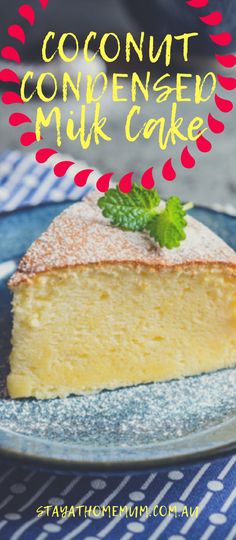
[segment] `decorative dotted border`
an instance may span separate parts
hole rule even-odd
[[[221,25],[223,18],[222,14],[218,11],[214,11],[204,16],[198,16],[202,23],[212,27]],[[232,36],[228,31],[215,34],[209,33],[209,37],[214,44],[221,47],[228,46],[232,40]],[[35,11],[29,3],[20,5],[18,12],[22,18],[26,20],[32,27],[35,23]],[[182,166],[187,169],[195,168],[196,162],[187,145],[181,152],[180,159]],[[176,171],[172,162],[172,158],[168,158],[165,162],[162,168],[162,176],[165,181],[173,181],[176,177]],[[16,23],[8,27],[8,35],[23,44],[26,42],[26,36],[22,27]],[[21,60],[20,55],[16,48],[11,46],[6,46],[1,51],[2,58],[20,64]],[[20,86],[20,80],[17,74],[11,69],[3,69],[0,73],[0,81],[8,83],[15,83]],[[16,104],[23,104],[19,92],[7,91],[2,95],[2,102],[7,105]],[[45,163],[53,155],[58,154],[57,150],[50,148],[42,148],[36,152],[35,156],[38,163]],[[208,127],[213,134],[219,134],[223,132],[225,127],[223,123],[209,113],[208,118]],[[229,68],[233,68],[236,63],[236,56],[232,54],[223,55],[215,54],[215,58],[220,65]],[[231,100],[227,100],[221,97],[216,93],[214,97],[217,108],[224,113],[229,113],[233,108],[233,104]],[[54,172],[57,177],[63,177],[71,166],[76,164],[74,161],[63,160],[57,163],[54,167]],[[233,91],[236,87],[236,79],[232,77],[217,75],[218,83],[224,90]],[[9,118],[9,122],[11,126],[18,126],[27,123],[33,123],[27,115],[15,112]],[[106,192],[109,188],[110,181],[114,173],[110,172],[102,175],[98,180],[95,187],[101,192]],[[142,174],[141,183],[145,189],[152,189],[155,184],[153,176],[153,167],[151,167]],[[133,172],[128,172],[119,180],[119,189],[123,192],[128,193],[132,188],[132,182]],[[74,178],[75,184],[79,187],[83,187],[86,183],[93,169],[85,169],[79,171]],[[196,141],[197,150],[202,153],[210,152],[212,148],[212,143],[202,135]],[[27,131],[21,135],[20,141],[23,146],[29,146],[37,142],[35,132]],[[187,3],[190,8],[198,9],[203,8],[209,5],[210,0],[188,0]],[[42,9],[45,9],[49,0],[38,0],[41,5]]]

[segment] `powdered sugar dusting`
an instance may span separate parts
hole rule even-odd
[[[97,196],[95,192],[82,202],[72,205],[54,220],[46,232],[42,234],[40,238],[33,243],[22,260],[16,273],[10,281],[10,286],[15,286],[23,281],[27,281],[36,274],[50,271],[54,269],[80,265],[114,263],[126,263],[147,265],[156,268],[162,268],[180,265],[203,264],[210,263],[219,264],[224,263],[236,269],[236,254],[227,244],[201,223],[189,216],[187,217],[186,240],[181,243],[180,247],[172,250],[161,248],[151,240],[147,234],[138,232],[123,231],[110,225],[108,220],[103,217],[101,211],[96,204]]]
[[[54,441],[67,443],[72,450],[75,444],[78,449],[88,444],[93,449],[103,446],[108,447],[120,446],[132,449],[136,446],[145,446],[183,437],[221,423],[230,418],[236,413],[236,369],[228,369],[205,375],[160,383],[155,383],[120,389],[82,396],[42,401],[30,400],[18,400],[0,399],[0,408],[1,428],[5,428],[14,432]]]

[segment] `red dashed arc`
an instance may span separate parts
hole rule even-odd
[[[223,18],[221,12],[217,11],[213,11],[204,16],[198,16],[202,23],[209,26],[212,32],[212,27],[219,27],[219,33],[209,33],[209,37],[213,43],[220,47],[228,46],[232,40],[232,35],[227,32],[220,32],[220,28]],[[20,65],[21,57],[16,47],[7,45],[1,51],[2,58]],[[30,4],[26,3],[20,6],[18,10],[19,15],[28,22],[31,27],[35,24],[35,12],[33,8]],[[26,40],[26,34],[20,24],[12,24],[8,29],[8,35],[19,43],[24,44]],[[165,181],[173,181],[176,177],[176,170],[172,158],[168,158],[165,162],[162,168],[162,176]],[[191,169],[197,164],[187,145],[180,154],[180,163],[186,169]],[[231,112],[233,108],[233,104],[231,100],[223,98],[216,93],[214,97],[216,106],[219,111],[225,113]],[[232,54],[220,55],[222,54],[214,54],[219,65],[229,69],[234,67],[236,63],[236,56]],[[6,91],[2,96],[2,102],[7,105],[18,104],[23,104],[19,91]],[[13,69],[3,69],[0,73],[0,81],[20,85],[20,79]],[[36,152],[36,159],[38,163],[46,163],[53,156],[58,154],[57,150],[50,148],[42,148]],[[208,126],[210,131],[214,134],[219,134],[223,132],[225,128],[224,123],[210,114],[208,116]],[[9,120],[10,126],[19,126],[26,123],[32,123],[31,119],[26,115],[20,112],[10,114]],[[81,187],[85,186],[91,174],[94,172],[93,169],[85,169],[79,171],[75,174],[74,181],[77,186]],[[155,185],[155,181],[152,166],[143,173],[141,180],[142,186],[146,189],[152,189]],[[114,172],[106,172],[98,180],[96,186],[99,191],[104,192],[108,190],[111,181],[114,176]],[[76,162],[64,160],[58,162],[54,167],[54,172],[56,176],[63,177],[66,173]],[[236,78],[218,75],[218,83],[224,90],[233,91],[236,87]],[[119,180],[119,189],[127,194],[132,188],[133,172],[128,172]],[[202,134],[198,134],[200,135],[196,142],[196,147],[198,151],[203,153],[210,152],[212,148],[212,143]],[[20,139],[22,146],[30,146],[37,143],[35,132],[24,132]],[[186,2],[189,7],[197,10],[205,7],[210,4],[210,0],[189,0]],[[46,8],[49,0],[37,0],[43,9]]]
[[[26,39],[25,33],[21,26],[16,24],[13,24],[15,25],[11,25],[8,29],[8,32],[9,36],[14,38],[21,42],[23,44],[25,43]]]
[[[188,168],[190,169],[194,167],[196,163],[195,159],[193,157],[190,153],[187,145],[183,150],[181,156],[181,161],[182,165],[184,168]]]
[[[18,12],[22,17],[22,18],[26,19],[31,26],[33,26],[35,22],[35,14],[34,10],[31,6],[27,4],[24,4],[19,7]]]

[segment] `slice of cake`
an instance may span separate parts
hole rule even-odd
[[[8,387],[10,396],[14,398],[32,396],[42,399],[96,391],[154,381],[161,381],[210,371],[232,366],[236,363],[236,256],[232,249],[203,225],[189,216],[186,230],[187,238],[176,250],[161,249],[144,233],[123,231],[110,225],[96,205],[95,193],[85,201],[71,206],[52,222],[48,230],[30,247],[9,284],[14,294],[13,305],[14,316]]]

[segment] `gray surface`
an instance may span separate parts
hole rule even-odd
[[[157,142],[153,140],[147,141],[141,139],[135,143],[127,143],[121,133],[123,127],[124,107],[117,104],[117,107],[113,107],[109,130],[113,140],[108,143],[101,143],[98,147],[92,146],[88,151],[82,151],[78,143],[72,143],[65,139],[63,143],[63,151],[69,153],[77,159],[85,159],[91,166],[95,166],[103,172],[108,171],[114,171],[117,179],[130,170],[135,170],[136,178],[140,177],[143,171],[151,166],[155,166],[155,174],[157,181],[157,185],[162,196],[168,196],[174,194],[178,195],[184,200],[192,200],[198,204],[212,205],[216,202],[223,204],[230,203],[236,205],[236,181],[235,177],[236,153],[236,112],[227,115],[217,114],[218,119],[224,117],[226,128],[224,134],[216,136],[211,135],[211,140],[215,142],[212,153],[200,155],[194,148],[194,153],[197,157],[197,164],[194,170],[186,171],[178,165],[178,175],[175,181],[170,183],[164,181],[161,177],[160,173],[164,155],[158,148]],[[1,124],[0,151],[10,148],[20,148],[19,139],[20,130],[8,126],[7,119],[3,118]],[[177,146],[172,148],[169,154],[173,156],[175,165],[179,160],[179,156],[183,143],[179,142]],[[46,136],[46,146],[55,146],[54,130],[48,128]],[[148,118],[153,115],[153,107],[150,103],[145,105],[145,112],[143,111],[143,119]],[[212,102],[206,106],[202,107],[205,116],[210,112],[215,113],[215,106]],[[30,116],[30,108],[27,104],[26,111]],[[112,104],[108,104],[109,110]]]
[[[197,165],[194,170],[186,171],[179,166],[177,179],[172,183],[165,182],[161,177],[161,165],[164,160],[164,154],[159,151],[157,143],[152,139],[148,142],[141,139],[135,143],[127,143],[122,132],[125,116],[131,104],[113,104],[109,96],[102,101],[102,113],[110,117],[109,130],[113,140],[109,143],[102,143],[98,146],[93,145],[88,151],[82,151],[78,142],[72,143],[65,138],[62,147],[62,151],[70,154],[78,159],[85,159],[90,165],[98,168],[103,172],[111,170],[115,172],[117,181],[126,171],[135,170],[137,180],[146,168],[155,165],[155,174],[157,185],[162,196],[177,194],[184,200],[192,200],[196,203],[210,205],[216,203],[236,205],[235,157],[236,153],[236,111],[227,115],[221,114],[217,110],[213,100],[197,110],[205,118],[209,112],[226,122],[225,134],[211,137],[214,142],[214,149],[210,154],[202,155],[195,151],[197,158]],[[76,23],[74,29],[80,38],[83,33],[94,27],[102,32],[109,31],[117,31],[121,37],[125,32],[136,29],[134,19],[127,9],[131,7],[131,2],[119,2],[115,0],[103,0],[100,8],[96,9],[97,4],[96,0],[68,0],[69,9],[60,17],[60,4],[59,0],[52,0],[52,5],[48,6],[46,20],[42,18],[46,14],[36,5],[38,25],[31,29],[27,28],[29,34],[22,58],[28,58],[27,48],[36,55],[36,42],[40,41],[42,33],[41,22],[45,20],[44,35],[48,26],[56,28],[58,35],[66,28],[71,30],[73,12]],[[1,107],[0,138],[0,151],[10,148],[21,148],[19,141],[20,129],[13,128],[8,125],[7,118],[13,107]],[[148,104],[144,103],[141,116],[144,120],[152,116],[156,117],[167,114],[168,103],[157,107],[153,99]],[[224,15],[224,21],[233,21],[234,2],[230,1],[215,0],[215,9],[222,9],[223,5],[227,6]],[[196,70],[207,72],[211,67],[209,60],[195,59]],[[171,149],[169,154],[173,156],[175,165],[179,163],[179,155],[184,143],[178,142],[177,146]],[[11,21],[12,14],[7,12],[7,3],[2,9],[3,30]],[[47,129],[46,142],[47,146],[55,146],[55,138],[53,129]],[[184,114],[187,120],[193,117],[193,105],[186,105]],[[35,104],[30,103],[24,106],[26,113],[33,116]],[[170,7],[166,0],[158,0],[158,4],[162,10]],[[74,101],[66,105],[67,109],[79,110],[79,105]],[[121,72],[127,70],[127,66],[111,65],[115,70]],[[231,97],[233,92],[224,92],[220,87],[217,92],[222,96]],[[72,66],[68,64],[54,68],[59,72]],[[59,9],[57,20],[54,22],[55,1]],[[93,72],[101,69],[93,63],[89,65]],[[81,65],[73,63],[72,70],[81,70]],[[158,78],[159,65],[152,67],[153,75],[157,71]],[[145,21],[140,29],[146,29],[147,34],[152,32],[145,28]],[[21,0],[14,0],[14,6],[21,4]],[[224,70],[228,75],[232,75],[232,70]],[[223,55],[226,51],[220,48],[218,52]],[[183,70],[187,72],[190,68],[186,65]],[[216,70],[220,67],[216,65],[212,68]],[[189,16],[192,15],[193,10],[189,10]],[[81,16],[78,22],[77,12]],[[232,30],[233,23],[227,30]],[[82,70],[88,69],[83,65]]]
[[[97,147],[94,143],[86,152],[82,150],[78,141],[72,143],[64,136],[61,151],[71,154],[74,158],[83,159],[91,166],[97,167],[101,172],[114,171],[116,180],[130,170],[135,172],[135,179],[141,178],[142,172],[151,166],[155,167],[156,184],[162,196],[166,197],[174,194],[178,195],[184,200],[190,200],[197,204],[211,205],[215,203],[236,205],[236,180],[235,176],[236,154],[236,110],[228,114],[219,113],[213,99],[207,103],[197,107],[192,104],[185,104],[184,111],[185,122],[190,121],[196,114],[206,118],[209,112],[225,123],[225,132],[220,135],[210,134],[210,138],[213,143],[213,150],[208,154],[202,154],[196,150],[194,143],[190,143],[193,153],[197,159],[197,164],[195,168],[189,171],[182,168],[179,163],[180,152],[185,143],[178,141],[176,147],[170,146],[167,153],[161,152],[154,137],[148,141],[141,138],[136,143],[130,143],[125,140],[124,133],[125,118],[131,106],[131,102],[123,103],[113,103],[109,92],[101,101],[101,114],[108,116],[107,131],[113,140],[108,143],[102,141]],[[7,118],[14,108],[5,106],[2,110],[2,116],[0,130],[0,150],[22,148],[19,142],[21,128],[13,128],[8,125]],[[151,117],[169,116],[170,102],[157,105],[153,98],[147,103],[142,101],[142,112],[139,118],[140,126],[143,122]],[[165,158],[173,155],[173,162],[177,168],[177,179],[173,182],[165,182],[161,176],[161,167]],[[46,146],[56,147],[55,130],[51,127],[44,131]],[[75,116],[79,116],[79,104],[74,100],[63,105],[63,115],[66,119],[70,110],[75,110]],[[33,118],[36,105],[40,103],[31,102],[24,105],[24,112]],[[219,88],[218,94],[232,99],[232,92],[226,92]],[[51,104],[42,104],[45,111],[51,109]],[[91,119],[92,113],[88,113],[88,126]],[[181,115],[181,103],[177,107]]]

